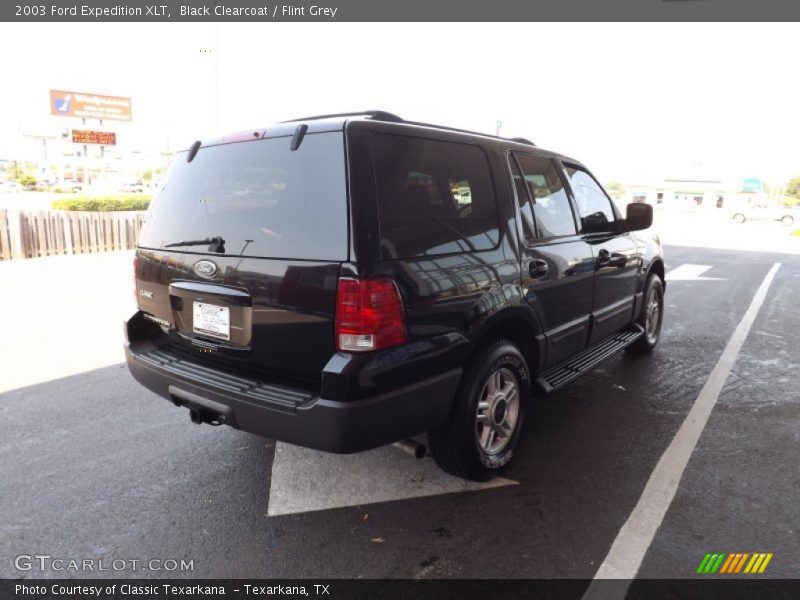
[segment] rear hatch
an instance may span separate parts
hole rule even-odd
[[[194,354],[199,362],[223,363],[232,369],[318,384],[323,367],[334,352],[334,320],[337,282],[341,263],[348,258],[348,212],[343,133],[339,132],[307,133],[297,150],[290,150],[291,137],[262,139],[251,133],[246,140],[202,146],[190,161],[191,151],[176,155],[151,206],[139,240],[136,272],[139,307],[154,321],[159,322],[174,349]]]

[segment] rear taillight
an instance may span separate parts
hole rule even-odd
[[[137,272],[138,261],[138,257],[134,254],[133,261],[133,289],[134,299],[136,304],[138,308]]]
[[[340,278],[338,284],[336,310],[336,342],[338,350],[349,352],[372,351],[399,345],[407,342],[407,331],[403,303],[398,289],[393,280],[384,278],[368,279]]]

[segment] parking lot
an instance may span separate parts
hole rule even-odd
[[[642,559],[638,578],[691,578],[707,552],[766,552],[775,554],[762,577],[797,577],[800,558],[797,457],[800,453],[800,395],[795,378],[800,367],[800,254],[727,249],[668,244],[666,315],[661,344],[646,358],[619,355],[564,390],[535,403],[518,457],[502,479],[484,485],[468,484],[440,473],[429,458],[417,461],[392,446],[353,456],[326,455],[255,437],[229,428],[190,425],[188,415],[136,384],[121,361],[122,320],[133,305],[130,252],[1,263],[0,414],[5,425],[0,447],[4,479],[0,494],[0,576],[87,576],[71,572],[19,572],[14,565],[15,555],[41,553],[63,558],[192,559],[191,577],[395,578],[468,577],[593,578],[603,563],[663,457],[771,269],[776,271],[696,445],[682,450],[691,454],[673,499]],[[177,574],[126,570],[93,575],[172,576]]]

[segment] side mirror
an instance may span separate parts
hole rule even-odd
[[[611,228],[607,216],[601,211],[582,217],[583,233],[600,233],[609,231]]]
[[[648,229],[653,224],[653,208],[650,204],[642,203],[632,203],[627,205],[625,224],[626,231],[634,231]]]

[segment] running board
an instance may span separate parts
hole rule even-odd
[[[542,394],[548,394],[565,386],[588,372],[611,356],[638,340],[645,332],[639,324],[633,324],[628,328],[619,332],[593,345],[567,360],[543,372],[535,379],[534,386],[536,391]]]

